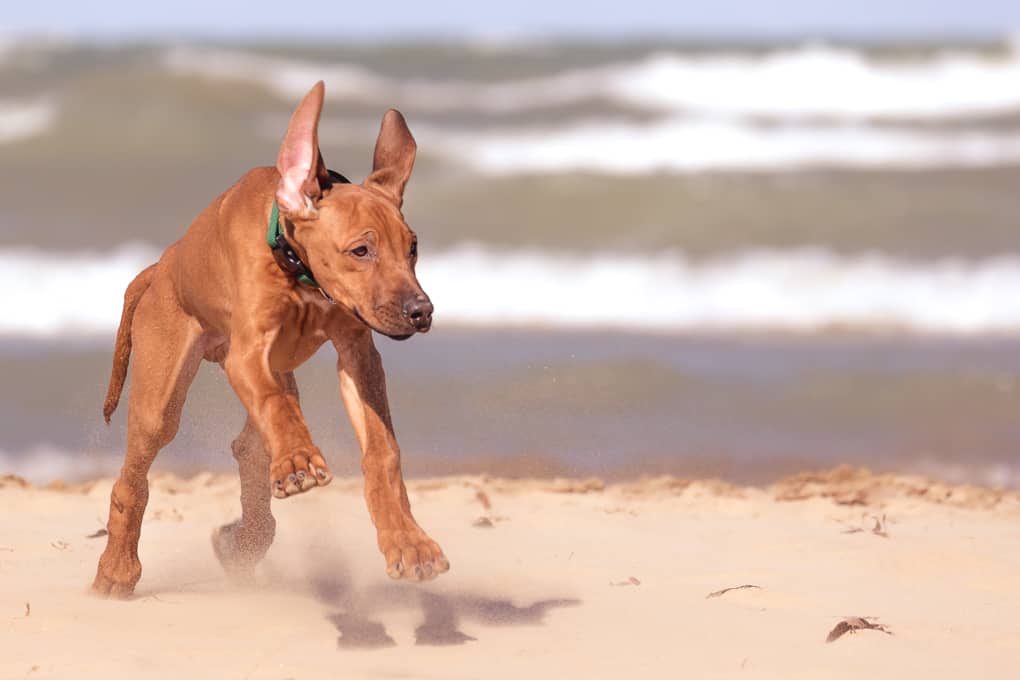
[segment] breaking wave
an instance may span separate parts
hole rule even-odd
[[[967,334],[1020,331],[1020,256],[974,260],[947,259],[929,262],[911,262],[880,255],[841,256],[823,249],[752,251],[709,260],[692,260],[680,254],[644,255],[563,255],[524,251],[508,252],[468,244],[445,252],[423,253],[418,275],[437,306],[437,324],[503,327],[604,328],[663,331],[764,330],[808,332],[828,328],[900,330],[921,333]],[[137,272],[155,260],[159,253],[146,246],[128,246],[109,254],[63,254],[21,249],[0,250],[0,284],[5,292],[5,312],[0,318],[0,335],[19,337],[77,337],[113,333],[118,324],[124,288]]]
[[[808,45],[758,54],[736,52],[697,54],[669,51],[654,52],[632,61],[565,70],[540,76],[500,82],[473,82],[464,80],[390,77],[352,63],[313,61],[212,47],[175,47],[163,54],[164,67],[177,75],[254,83],[289,101],[297,100],[317,79],[325,79],[329,97],[374,103],[384,107],[399,105],[422,111],[473,110],[491,112],[512,112],[601,99],[660,112],[731,116],[818,117],[846,119],[877,118],[933,119],[996,115],[1020,110],[1020,49],[1016,44],[998,56],[963,50],[942,50],[928,56],[897,59],[874,57],[855,49]]]
[[[923,131],[882,128],[863,124],[829,125],[794,124],[763,126],[744,122],[681,118],[646,124],[616,123],[583,123],[554,129],[471,132],[423,128],[418,136],[428,147],[484,172],[496,174],[579,172],[590,171],[619,174],[661,171],[687,172],[708,171],[779,171],[809,167],[869,169],[878,168],[915,169],[933,167],[975,167],[1020,163],[1020,133],[1001,133],[977,131]]]
[[[21,140],[43,134],[49,129],[56,117],[57,112],[56,105],[48,100],[24,101],[0,100],[0,144]]]

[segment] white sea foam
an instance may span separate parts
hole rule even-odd
[[[563,257],[526,253],[507,254],[479,248],[462,248],[444,255],[423,257],[420,278],[437,305],[437,320],[479,325],[596,326],[658,330],[760,329],[809,331],[825,327],[898,328],[919,332],[966,333],[1020,330],[1020,258],[1006,257],[973,262],[948,260],[916,265],[882,256],[841,257],[819,248],[784,251],[758,251],[697,263],[678,255]]]
[[[74,337],[108,333],[118,326],[125,287],[135,275],[158,258],[158,252],[151,247],[136,245],[123,247],[110,254],[78,253],[54,253],[31,248],[0,248],[0,290],[4,291],[4,313],[0,322],[0,335],[39,337]]]
[[[1002,113],[1020,108],[1020,51],[1014,48],[1006,56],[997,58],[962,52],[942,53],[930,58],[899,61],[875,61],[854,50],[817,46],[807,46],[760,56],[734,55],[691,57],[661,52],[636,65],[619,69],[609,77],[610,90],[621,99],[662,109],[745,115],[853,117],[912,117],[933,118]]]
[[[46,99],[31,101],[0,100],[0,143],[6,143],[28,138],[42,134],[50,127],[56,118],[57,108],[53,101]]]
[[[1020,257],[914,263],[881,256],[839,256],[822,249],[748,252],[706,261],[693,261],[679,254],[567,256],[532,252],[501,252],[481,247],[465,246],[446,252],[422,254],[418,276],[436,304],[437,325],[565,327],[676,331],[729,330],[780,330],[807,332],[829,327],[898,329],[922,333],[973,334],[991,332],[1020,333]],[[28,337],[71,337],[113,333],[119,321],[123,290],[136,273],[156,259],[155,250],[135,245],[107,255],[57,254],[23,250],[0,250],[0,282],[7,302],[0,318],[0,335]]]
[[[773,170],[818,166],[864,168],[974,167],[1020,162],[1020,132],[878,125],[873,119],[961,117],[1020,111],[1020,48],[992,58],[972,52],[945,52],[912,61],[875,61],[853,50],[809,46],[761,55],[743,54],[705,55],[661,53],[633,62],[560,72],[530,79],[492,83],[389,77],[354,64],[304,61],[226,49],[178,47],[164,53],[165,66],[177,74],[258,83],[291,103],[301,97],[311,83],[324,78],[328,96],[385,107],[403,105],[411,112],[509,112],[588,101],[600,97],[660,112],[653,122],[577,119],[552,127],[457,128],[417,123],[413,127],[424,150],[450,156],[486,173],[590,171],[627,174],[658,171]],[[337,141],[336,130],[354,131],[355,127],[324,122],[323,139]],[[271,137],[278,136],[281,122],[273,121]],[[373,134],[358,127],[358,135]]]
[[[415,78],[399,80],[350,63],[310,61],[215,48],[179,47],[166,51],[163,64],[176,74],[259,84],[288,101],[298,98],[319,78],[326,80],[328,96],[376,103],[382,106],[400,105],[421,111],[471,110],[488,111],[516,111],[603,99],[660,111],[733,116],[820,117],[850,119],[877,117],[932,119],[997,114],[1020,110],[1020,47],[995,56],[963,51],[941,51],[932,56],[907,59],[875,59],[852,49],[809,45],[762,54],[736,53],[689,54],[663,51],[632,61],[564,71],[526,79],[494,83]]]
[[[648,124],[592,122],[545,130],[495,130],[476,132],[422,127],[418,134],[423,147],[450,156],[481,171],[496,174],[590,171],[621,174],[660,171],[686,172],[732,170],[778,171],[807,167],[894,168],[904,169],[952,166],[973,167],[1020,163],[1020,134],[962,130],[946,131],[921,131],[882,128],[863,124],[823,125],[802,123],[764,126],[738,121],[675,118]]]
[[[70,482],[113,476],[117,471],[123,460],[123,453],[100,453],[66,449],[40,443],[17,453],[0,450],[0,473],[16,475],[34,484],[43,484],[58,480]]]

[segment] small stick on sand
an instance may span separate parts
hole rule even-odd
[[[880,518],[877,516],[872,516],[874,524],[870,531],[872,534],[885,538],[890,538],[887,529],[886,516],[884,515]],[[859,533],[866,531],[865,527],[860,526],[858,527],[852,527],[844,530],[840,533],[849,534]]]
[[[886,529],[887,525],[886,520],[886,516],[884,513],[880,520],[877,516],[874,517],[875,523],[872,529],[872,533],[881,537],[888,538],[889,536]]]
[[[31,612],[31,610],[30,603],[26,601],[25,606],[25,616],[26,618],[30,616]]]
[[[625,581],[614,582],[610,582],[609,586],[629,586],[633,585],[636,586],[641,585],[640,580],[635,577],[631,576]]]
[[[830,643],[838,639],[848,632],[854,632],[867,629],[880,631],[892,636],[892,632],[888,630],[886,626],[870,620],[869,619],[876,617],[846,617],[837,624],[829,633],[826,639],[826,643]]]
[[[108,535],[108,532],[106,528],[101,528],[90,534],[85,537],[90,539],[102,537]]]
[[[157,601],[162,603],[177,604],[177,602],[172,602],[161,599],[158,595],[153,594],[147,596],[142,599],[142,601],[147,601],[152,600]]]
[[[749,584],[745,584],[739,586],[727,588],[710,593],[705,597],[708,599],[722,596],[726,593],[734,590],[747,589],[760,589],[761,587],[757,585]]]

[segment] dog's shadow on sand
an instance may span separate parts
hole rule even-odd
[[[580,600],[567,598],[538,600],[526,606],[519,606],[507,598],[491,597],[474,593],[449,594],[431,591],[408,584],[381,584],[356,592],[348,570],[338,569],[327,574],[314,574],[310,581],[316,598],[337,611],[327,617],[339,630],[338,645],[339,649],[369,649],[393,646],[397,643],[388,633],[384,624],[375,617],[390,609],[418,609],[425,618],[415,629],[415,644],[423,646],[442,646],[457,645],[477,640],[460,629],[462,622],[467,620],[488,626],[541,625],[547,613],[556,608],[580,605]]]

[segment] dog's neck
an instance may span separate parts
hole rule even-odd
[[[270,248],[278,265],[288,276],[292,276],[298,283],[316,289],[331,304],[335,304],[335,300],[322,288],[316,280],[309,265],[305,263],[286,237],[285,220],[279,210],[278,202],[274,199],[268,224],[267,241]],[[351,183],[346,177],[332,170],[328,170],[331,181],[335,183]]]

